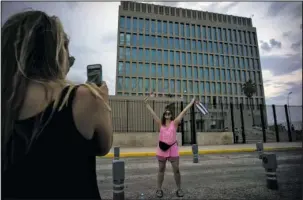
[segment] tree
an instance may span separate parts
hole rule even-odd
[[[253,110],[253,96],[257,91],[257,87],[255,83],[250,79],[242,85],[242,90],[245,95],[250,101],[250,107],[252,116],[253,126],[255,125],[254,115]]]
[[[71,56],[70,58],[69,56],[69,63],[70,67],[72,67],[75,61],[75,57]]]

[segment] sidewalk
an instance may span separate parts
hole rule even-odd
[[[256,151],[256,144],[233,144],[231,145],[223,145],[203,146],[199,146],[199,154],[203,154],[224,153],[248,152],[252,152]],[[120,149],[120,157],[139,157],[152,156],[156,156],[155,152],[156,148],[157,147],[147,147],[127,148],[123,147],[121,148]],[[264,143],[264,151],[288,150],[302,149],[302,142],[282,142],[278,143]],[[192,155],[192,153],[191,146],[180,146],[179,149],[180,156],[187,155]],[[114,158],[113,147],[110,152],[105,156],[104,157],[110,158]]]

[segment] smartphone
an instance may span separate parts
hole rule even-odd
[[[87,82],[94,83],[99,86],[103,85],[102,84],[102,65],[100,64],[91,64],[93,65],[88,65],[87,68]]]

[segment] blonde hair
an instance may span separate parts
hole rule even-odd
[[[20,113],[24,100],[29,82],[32,81],[42,84],[46,90],[49,82],[55,82],[62,85],[70,84],[69,90],[65,96],[63,102],[59,106],[59,97],[54,101],[52,113],[45,123],[41,125],[43,114],[33,131],[32,137],[29,142],[27,150],[29,149],[33,141],[37,138],[51,118],[53,114],[56,110],[61,110],[66,104],[71,91],[76,86],[64,79],[69,68],[68,57],[69,56],[68,47],[69,41],[61,23],[59,19],[54,16],[50,17],[44,12],[31,10],[16,14],[10,17],[2,27],[2,58],[1,62],[2,67],[1,80],[2,104],[1,132],[3,161],[4,167],[14,158],[9,158],[11,153],[8,144],[12,139],[15,123]],[[103,99],[97,90],[97,86],[88,84],[83,84],[97,97]],[[107,107],[110,111],[110,107],[106,104]]]

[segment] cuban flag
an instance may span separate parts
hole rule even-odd
[[[208,114],[209,113],[207,109],[201,102],[197,101],[195,103],[196,108],[204,115]]]

